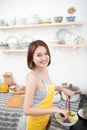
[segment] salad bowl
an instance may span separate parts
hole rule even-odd
[[[68,129],[72,126],[77,123],[78,119],[78,117],[77,113],[74,112],[69,110],[68,114],[69,112],[68,117],[68,119],[64,120],[64,118],[62,117],[64,117],[63,113],[58,114],[60,115],[55,114],[55,117],[58,122],[59,123],[63,126],[67,128]]]

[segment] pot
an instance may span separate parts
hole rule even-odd
[[[71,84],[68,85],[63,87],[69,89],[73,91],[73,94],[70,100],[72,102],[74,102],[80,100],[80,94],[81,92],[79,88],[80,87],[74,86]],[[67,99],[64,93],[63,92],[61,93],[62,99],[66,100]]]

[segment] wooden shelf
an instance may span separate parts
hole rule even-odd
[[[79,48],[84,46],[84,44],[72,44],[74,45],[70,44],[52,44],[51,46],[55,48]]]
[[[0,52],[9,53],[20,53],[27,52],[27,49],[2,49],[4,50],[0,50]]]
[[[72,26],[70,27],[74,26],[78,26],[82,25],[82,22],[62,22],[60,23],[52,23],[38,24],[23,25],[18,26],[20,25],[10,26],[0,26],[0,30],[16,29],[26,29],[31,28],[46,27],[50,27],[65,26]],[[61,44],[51,43],[53,44],[49,43],[50,46],[57,48],[76,48],[81,47],[84,45],[82,44],[74,44],[76,45],[68,44]],[[26,53],[27,51],[27,49],[0,49],[0,52],[9,53]]]
[[[74,45],[70,44],[54,44],[56,43],[52,44],[54,43],[50,44],[50,42],[48,45],[55,48],[70,48],[75,49],[76,48],[80,48],[86,45],[84,43],[82,44],[72,44]],[[0,52],[9,53],[26,53],[27,51],[27,49],[4,49],[2,50],[1,48]]]
[[[18,26],[20,25],[10,26],[0,26],[0,30],[9,29],[20,29],[27,28],[31,28],[35,27],[33,28],[38,27],[48,27],[61,26],[77,26],[82,25],[82,22],[63,22],[61,23],[57,23],[43,24],[34,24],[26,25],[22,25]]]

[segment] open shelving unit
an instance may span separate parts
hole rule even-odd
[[[60,26],[58,27],[65,26],[71,26],[72,27],[76,26],[80,26],[84,23],[80,22],[62,22],[60,23],[46,23],[36,24],[22,25],[7,26],[0,26],[0,30],[5,31],[3,30],[8,30],[13,29],[11,30],[18,29],[26,29],[33,28],[37,28],[42,27],[40,28],[49,27],[56,27]],[[61,44],[53,43],[49,43],[49,45],[55,48],[79,48],[83,46],[85,44]],[[27,51],[27,49],[0,49],[0,52],[9,53],[26,53]]]
[[[69,49],[70,48],[74,49],[83,47],[84,46],[86,45],[84,43],[80,44],[54,44],[56,43],[52,44],[49,43],[48,45],[54,48],[65,48]],[[26,53],[27,52],[27,48],[25,49],[0,49],[0,52],[9,53]]]
[[[61,23],[52,23],[38,24],[33,24],[25,25],[21,25],[7,26],[0,26],[0,30],[9,29],[20,29],[23,28],[21,29],[25,28],[29,28],[42,27],[49,27],[62,26],[77,26],[82,25],[82,22],[63,22]]]
[[[17,52],[22,53],[28,52],[27,51],[27,49],[2,49],[4,50],[0,49],[0,52],[9,53],[19,53]]]

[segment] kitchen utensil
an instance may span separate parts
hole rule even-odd
[[[70,97],[68,97],[66,101],[66,109],[70,110]]]

